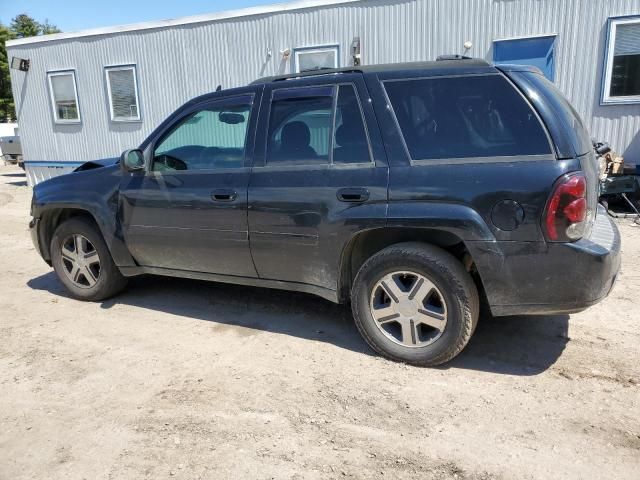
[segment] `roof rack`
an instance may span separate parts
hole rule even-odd
[[[357,67],[351,66],[330,69],[320,68],[297,73],[264,77],[256,80],[251,84],[261,84],[325,75],[330,75],[354,73],[366,74],[367,73],[379,73],[397,71],[417,70],[452,69],[462,68],[473,69],[480,69],[489,68],[490,64],[484,60],[467,57],[460,55],[442,55],[437,58],[437,61],[409,62],[390,64],[381,64],[361,65]]]
[[[264,77],[252,82],[254,84],[268,83],[315,76],[340,74],[347,73],[362,73],[361,69],[350,67],[345,67],[343,68],[319,68],[296,73]]]
[[[439,55],[436,59],[436,61],[443,61],[462,60],[469,60],[473,59],[470,57],[458,54],[446,54],[444,55]]]

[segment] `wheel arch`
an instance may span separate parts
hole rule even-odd
[[[343,303],[349,299],[352,285],[356,275],[360,268],[368,258],[387,247],[400,243],[411,242],[418,242],[437,246],[450,253],[461,262],[464,267],[471,275],[478,289],[479,294],[484,298],[484,288],[481,277],[478,271],[472,254],[466,242],[456,234],[446,230],[431,228],[401,227],[384,227],[358,232],[349,240],[343,249],[340,261],[338,284],[338,300]]]
[[[83,205],[69,204],[48,204],[43,208],[39,208],[37,214],[39,221],[38,230],[39,242],[42,256],[47,263],[51,262],[50,242],[56,229],[62,222],[75,217],[84,217],[91,221],[97,228],[104,240],[115,264],[119,267],[124,266],[137,266],[128,250],[120,232],[116,219],[106,214],[101,215],[93,210]]]
[[[38,233],[43,257],[47,262],[51,262],[51,257],[50,244],[55,230],[64,222],[71,218],[83,217],[92,222],[99,230],[104,238],[104,233],[99,223],[93,213],[86,209],[76,207],[62,206],[52,206],[41,211],[40,218],[39,229]]]

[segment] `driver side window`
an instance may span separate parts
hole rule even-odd
[[[235,102],[233,106],[214,105],[207,107],[188,116],[178,123],[156,146],[153,157],[152,171],[161,172],[238,168],[244,166],[245,148],[251,106],[249,102],[242,104]]]

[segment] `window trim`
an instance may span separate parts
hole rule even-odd
[[[300,73],[299,68],[299,55],[306,53],[319,53],[329,51],[335,51],[335,57],[334,68],[340,68],[340,45],[337,43],[334,44],[330,44],[314,46],[302,47],[298,47],[293,49],[293,61],[291,67],[291,73],[295,74]]]
[[[392,116],[397,132],[410,165],[415,166],[459,164],[488,163],[521,162],[525,162],[547,160],[557,160],[555,153],[555,148],[549,132],[541,117],[531,103],[520,90],[513,85],[511,81],[507,79],[498,73],[480,73],[468,75],[462,74],[438,76],[424,76],[401,78],[393,78],[381,80],[382,90],[384,94],[385,103]],[[534,114],[540,125],[547,139],[550,150],[549,154],[476,157],[447,158],[427,159],[414,159],[411,154],[398,120],[396,114],[395,109],[389,97],[385,84],[390,83],[425,80],[435,80],[451,78],[480,77],[489,77],[491,76],[504,78],[510,84],[529,107]]]
[[[247,165],[247,156],[251,146],[250,137],[252,126],[252,117],[258,113],[254,112],[255,106],[256,92],[246,92],[219,98],[211,98],[195,105],[181,112],[160,132],[154,138],[145,149],[144,153],[145,159],[145,174],[153,176],[202,174],[222,172],[232,172],[245,171],[251,167]],[[243,165],[237,167],[188,170],[164,171],[154,171],[153,166],[154,156],[157,146],[180,126],[185,119],[201,111],[220,103],[231,101],[238,101],[246,97],[250,108],[245,137],[245,150],[244,154]]]
[[[600,105],[617,105],[636,104],[640,103],[640,95],[612,97],[610,94],[611,87],[613,63],[615,47],[615,38],[618,25],[640,24],[640,15],[631,15],[633,16],[610,17],[607,21],[607,35],[604,59],[603,70],[601,85],[601,94]]]
[[[110,121],[116,123],[133,123],[142,121],[139,93],[137,74],[137,64],[123,64],[121,65],[112,65],[104,67],[106,88],[107,92],[107,100],[109,108],[110,117]],[[114,112],[113,100],[110,80],[109,75],[109,71],[125,71],[129,70],[133,71],[134,84],[134,88],[137,110],[137,116],[123,117],[115,117]]]
[[[277,166],[298,166],[303,167],[327,165],[328,166],[332,165],[332,155],[333,139],[330,134],[329,140],[328,161],[325,163],[298,163],[293,161],[289,162],[269,162],[269,135],[271,123],[271,116],[273,108],[273,104],[275,100],[276,92],[286,90],[310,90],[327,87],[332,89],[331,95],[325,95],[332,100],[331,125],[333,124],[334,110],[338,89],[336,84],[314,84],[312,85],[288,86],[272,89],[269,96],[269,108],[267,112],[267,116],[266,131],[264,149],[264,167],[269,168],[273,168]],[[309,97],[316,97],[319,95],[309,95]],[[307,96],[302,96],[298,98],[307,98]]]
[[[75,69],[65,69],[63,70],[47,71],[47,81],[49,88],[50,101],[53,113],[54,123],[62,125],[69,124],[82,124],[82,119],[79,101]],[[75,101],[78,115],[78,119],[60,119],[58,116],[52,82],[52,77],[59,76],[64,76],[70,74],[73,80],[74,94]]]
[[[353,82],[344,81],[344,82],[321,84],[316,84],[293,86],[284,86],[272,89],[270,93],[268,101],[267,120],[264,150],[264,157],[263,164],[258,166],[254,166],[254,168],[284,169],[298,167],[300,169],[317,167],[330,168],[373,167],[376,165],[371,142],[371,138],[365,114],[358,90],[357,85]],[[331,127],[329,149],[329,162],[320,164],[279,162],[273,163],[268,162],[269,129],[271,118],[271,112],[274,99],[277,91],[299,89],[323,88],[328,87],[333,88],[332,99]],[[345,163],[334,163],[333,157],[335,145],[335,125],[339,92],[341,86],[351,86],[354,90],[356,96],[365,133],[369,155],[369,162]]]

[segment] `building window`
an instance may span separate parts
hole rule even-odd
[[[604,71],[602,103],[607,104],[632,103],[640,103],[640,16],[623,18],[609,18],[608,37],[608,45]]]
[[[108,96],[109,100],[110,116],[112,121],[138,121],[141,119],[140,114],[136,72],[135,66],[119,66],[115,67],[109,67],[105,69]]]
[[[337,45],[332,46],[312,47],[294,49],[294,73],[298,73],[317,70],[339,68],[338,58],[339,50]]]
[[[54,118],[55,123],[65,124],[66,123],[80,123],[80,113],[79,108],[75,75],[75,71],[51,72],[47,74]]]

